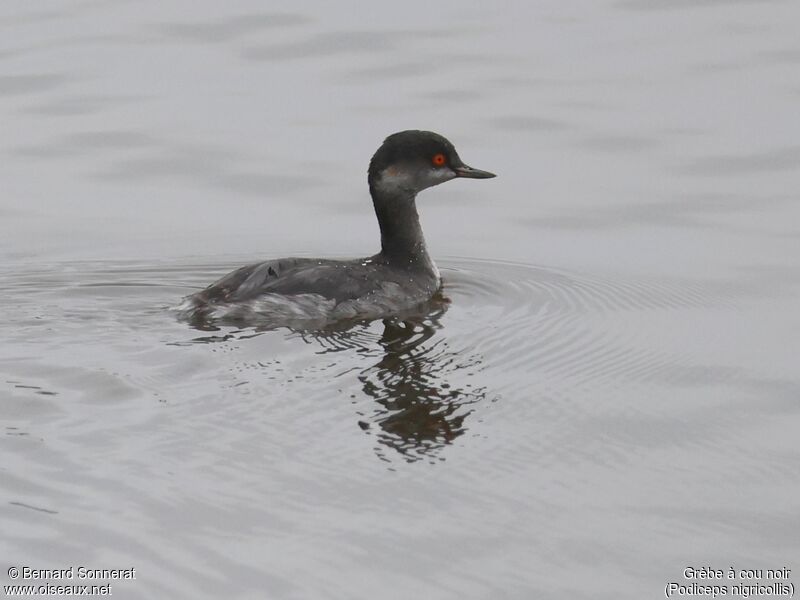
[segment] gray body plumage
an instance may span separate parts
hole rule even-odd
[[[264,325],[306,321],[322,324],[340,319],[374,319],[411,309],[431,298],[441,284],[437,272],[415,268],[398,268],[387,263],[380,255],[366,259],[345,261],[302,258],[286,258],[247,265],[228,274],[207,288],[186,298],[178,310],[186,318],[193,320],[245,321]]]

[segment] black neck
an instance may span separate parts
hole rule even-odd
[[[415,202],[416,194],[400,190],[389,191],[370,184],[370,190],[381,233],[381,253],[388,261],[399,265],[420,266],[425,267],[430,263],[421,226]]]

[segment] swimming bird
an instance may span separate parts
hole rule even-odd
[[[251,264],[233,271],[205,289],[187,297],[178,309],[182,316],[191,320],[226,320],[264,322],[275,324],[306,322],[325,323],[341,319],[373,319],[391,316],[430,300],[441,285],[440,273],[427,250],[416,206],[416,195],[425,189],[457,178],[482,179],[496,177],[493,173],[469,167],[462,161],[451,142],[441,135],[429,131],[409,130],[389,135],[372,158],[368,170],[368,184],[381,234],[381,251],[371,257],[352,260],[339,260],[290,257]]]

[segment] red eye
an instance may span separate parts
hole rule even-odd
[[[439,153],[433,156],[432,161],[433,164],[440,167],[446,164],[446,158],[444,154]]]

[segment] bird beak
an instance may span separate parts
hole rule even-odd
[[[456,177],[479,179],[493,178],[497,176],[493,173],[473,168],[462,164],[461,166],[455,167],[452,170],[456,173]]]

